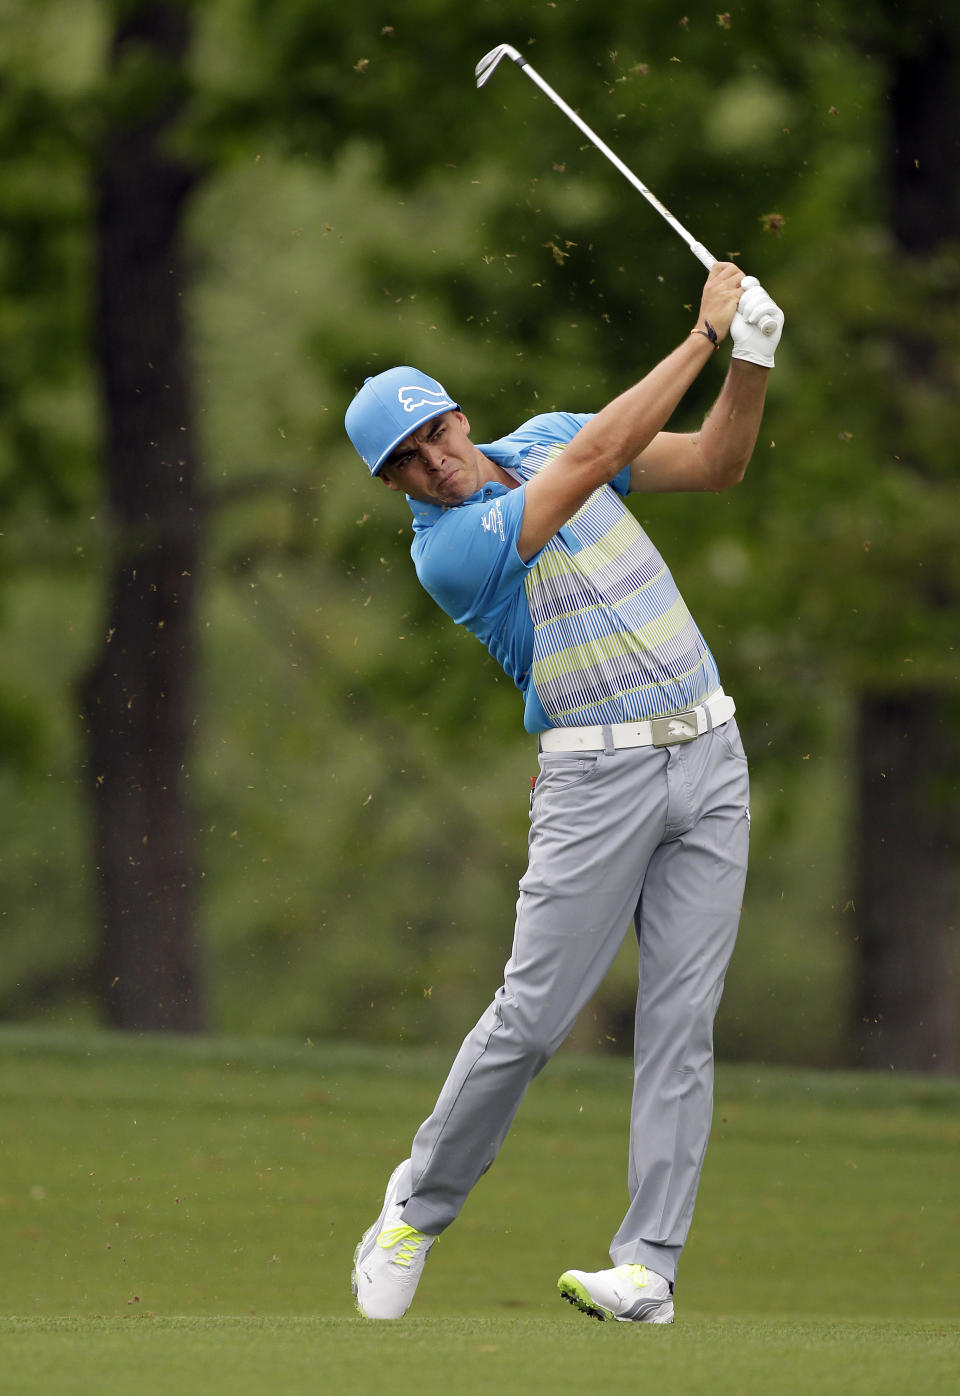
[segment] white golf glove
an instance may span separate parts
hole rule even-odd
[[[734,344],[732,358],[744,360],[762,367],[774,368],[774,354],[781,336],[784,319],[783,313],[754,276],[746,276],[742,282],[743,292],[731,324],[731,334]],[[775,327],[771,333],[765,335],[760,327],[763,322],[774,321]]]

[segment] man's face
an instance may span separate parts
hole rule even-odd
[[[469,422],[461,411],[449,411],[424,424],[399,444],[382,467],[380,475],[389,488],[403,492],[419,502],[453,506],[472,496],[481,487],[483,458],[469,439]]]

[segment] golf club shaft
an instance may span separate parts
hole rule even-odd
[[[548,97],[608,159],[660,214],[679,235],[702,264],[709,270],[716,260],[706,247],[693,236],[638,177],[536,71],[517,50],[508,45],[503,45],[485,56],[477,66],[478,87],[484,85],[502,57],[510,57]],[[763,316],[758,325],[764,335],[771,335],[776,330],[776,320],[770,316]]]
[[[709,270],[716,260],[704,245],[695,239],[691,233],[679,222],[653,193],[535,70],[526,60],[518,64],[559,109],[566,115],[649,202],[681,237],[701,263]]]

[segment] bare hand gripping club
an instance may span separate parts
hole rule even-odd
[[[709,270],[716,260],[704,245],[695,239],[652,192],[620,159],[581,118],[539,75],[515,48],[503,43],[485,54],[476,66],[475,73],[478,89],[484,86],[502,59],[509,58],[518,65],[547,96],[583,133],[648,201],[680,236],[703,265]],[[759,323],[763,335],[772,335],[776,329],[776,320],[766,315]]]

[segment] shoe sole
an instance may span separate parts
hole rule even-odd
[[[405,1160],[397,1166],[391,1175],[385,1191],[383,1205],[377,1219],[363,1234],[354,1252],[351,1276],[351,1289],[357,1311],[362,1317],[366,1317],[359,1303],[358,1297],[359,1289],[357,1270],[361,1255],[370,1237],[378,1235],[386,1213],[392,1202],[392,1193],[396,1179],[409,1160]]]
[[[570,1279],[561,1279],[557,1284],[562,1298],[566,1300],[580,1311],[602,1322],[612,1320],[616,1317],[612,1312],[596,1304],[584,1286],[577,1281]]]
[[[662,1303],[657,1303],[655,1309],[651,1303],[651,1315],[640,1317],[622,1317],[598,1304],[580,1282],[571,1278],[562,1277],[557,1286],[561,1296],[580,1311],[602,1322],[613,1321],[630,1323],[670,1324],[674,1322],[673,1308],[670,1304],[670,1316],[662,1318],[652,1316],[667,1307]]]

